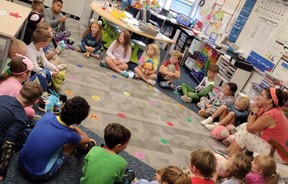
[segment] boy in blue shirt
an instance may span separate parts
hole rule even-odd
[[[59,171],[59,170],[65,162],[68,156],[75,151],[78,153],[86,154],[92,147],[96,145],[96,142],[88,137],[86,133],[76,126],[72,124],[80,124],[88,116],[90,109],[88,102],[83,97],[76,96],[66,102],[63,108],[60,116],[56,116],[51,112],[44,114],[40,120],[39,120],[27,139],[27,140],[20,153],[19,161],[21,170],[31,179],[37,181],[42,181],[48,179]]]

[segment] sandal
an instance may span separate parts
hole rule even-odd
[[[162,81],[161,83],[160,81],[160,86],[163,88],[169,88],[170,86],[168,82],[166,82]]]

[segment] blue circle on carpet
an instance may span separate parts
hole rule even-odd
[[[83,68],[83,65],[79,64],[77,64],[77,67],[82,68]]]
[[[112,78],[117,78],[117,76],[116,75],[112,75]]]

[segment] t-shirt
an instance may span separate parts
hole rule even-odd
[[[9,78],[1,83],[0,84],[0,96],[3,95],[7,95],[15,97],[17,97],[19,93],[22,88],[22,84],[13,77],[9,77]]]
[[[233,178],[232,179],[228,179],[223,181],[223,182],[220,183],[222,184],[239,184],[242,182],[240,180]]]
[[[119,155],[110,153],[106,151],[106,149],[99,147],[93,147],[85,157],[85,164],[83,168],[83,173],[84,173],[80,180],[80,184],[114,184],[114,182],[121,182],[122,180],[123,175],[127,165],[127,161]]]
[[[64,15],[60,12],[55,14],[53,13],[51,8],[46,8],[44,11],[44,22],[46,22],[50,24],[53,28],[54,29],[58,29],[58,28],[62,31],[64,31],[66,29],[65,22],[59,22],[58,19],[62,18]]]
[[[128,49],[126,54],[125,52],[125,48],[121,45],[117,45],[119,46],[115,47],[116,43],[116,41],[114,40],[109,47],[106,53],[108,57],[109,56],[113,61],[114,58],[119,59],[121,59],[123,63],[128,63],[130,59],[131,55],[131,48],[129,45],[129,49]]]
[[[164,61],[162,65],[165,67],[169,67],[167,66],[173,63],[170,62],[170,59],[169,59],[165,61]],[[179,71],[180,69],[179,65],[177,62],[175,65],[174,63],[175,69],[175,71]]]
[[[214,87],[214,79],[213,81],[209,81],[208,78],[209,77],[204,77],[203,79],[195,89],[198,91],[200,91],[204,89],[210,85],[213,85]]]
[[[276,123],[276,126],[273,128],[268,128],[264,129],[260,136],[263,140],[264,139],[267,143],[270,138],[273,138],[279,142],[287,152],[288,150],[288,145],[287,147],[286,142],[288,139],[288,121],[286,117],[282,111],[280,107],[275,107],[277,108],[273,108],[268,111],[263,113],[263,115],[267,115],[271,116]],[[287,157],[286,157],[277,150],[277,151],[279,155],[284,161],[288,162],[288,161]],[[259,112],[263,112],[262,110]]]
[[[191,177],[191,183],[194,184],[215,184],[215,181],[211,179],[207,179],[195,177]]]
[[[54,71],[56,67],[56,66],[49,62],[45,56],[45,55],[42,48],[41,47],[38,51],[36,48],[33,41],[27,47],[27,58],[32,62],[34,67],[33,66],[33,70],[34,72],[38,72],[43,69],[41,68],[46,68],[50,71]]]
[[[245,178],[245,183],[248,184],[265,184],[265,178],[261,175],[257,173],[256,173],[251,172],[247,174]]]
[[[28,20],[24,36],[23,40],[26,44],[27,45],[31,43],[31,38],[33,34],[34,30],[35,30],[38,23],[41,22],[41,21],[44,16],[44,15],[37,12],[31,11],[27,19]]]
[[[27,171],[34,175],[41,175],[46,173],[44,172],[48,162],[54,153],[66,144],[70,143],[71,144],[78,144],[81,140],[81,136],[71,129],[66,125],[59,122],[56,117],[52,112],[46,112],[39,121],[38,120],[36,125],[31,132],[26,141],[20,153],[20,163],[25,167]]]
[[[18,137],[20,131],[21,132],[25,128],[28,122],[28,118],[21,103],[14,97],[3,95],[4,96],[0,96],[0,146],[2,147],[3,142],[6,141],[15,142]]]
[[[147,56],[144,54],[140,57],[139,61],[139,65],[145,62],[146,60],[150,59],[155,63],[153,64],[154,70],[157,70],[159,61],[157,61],[159,60],[155,58],[151,58]]]

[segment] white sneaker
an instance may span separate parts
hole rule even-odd
[[[201,125],[205,126],[207,124],[212,124],[213,123],[213,119],[209,116],[208,118],[200,122]]]
[[[155,86],[156,82],[156,81],[149,79],[148,78],[147,83],[151,85],[151,86]]]
[[[208,124],[204,125],[206,129],[211,130],[211,131],[216,127],[220,124],[219,123],[215,123],[213,124]]]
[[[191,103],[192,101],[193,100],[189,97],[185,95],[183,95],[182,97],[181,95],[181,100],[186,103]]]

